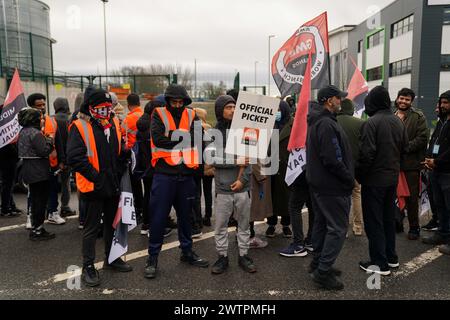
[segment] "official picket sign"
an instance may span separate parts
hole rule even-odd
[[[240,91],[237,103],[226,145],[225,153],[245,157],[263,159],[267,158],[267,153],[275,122],[275,117],[279,107],[280,100],[278,99],[266,96],[253,94],[245,91]]]

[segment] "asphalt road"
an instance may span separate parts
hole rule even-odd
[[[224,275],[212,276],[209,269],[199,269],[179,262],[180,251],[177,247],[177,236],[175,231],[165,241],[165,245],[159,259],[159,273],[157,279],[147,280],[142,276],[146,259],[147,237],[139,234],[139,227],[132,231],[129,240],[128,260],[134,269],[132,273],[122,274],[100,269],[102,284],[97,288],[77,287],[77,278],[69,278],[68,270],[69,266],[81,266],[81,232],[77,228],[77,219],[71,219],[63,226],[47,225],[47,229],[56,233],[56,240],[35,243],[28,240],[28,232],[23,225],[27,218],[23,215],[17,218],[0,218],[0,299],[115,299],[230,300],[252,300],[367,299],[371,300],[450,299],[450,257],[440,255],[435,248],[425,245],[418,241],[408,241],[405,234],[398,234],[397,245],[401,266],[399,270],[389,277],[382,278],[379,289],[368,289],[367,282],[370,276],[358,269],[358,261],[367,259],[367,238],[350,235],[335,266],[343,270],[342,280],[346,289],[337,293],[322,291],[314,286],[307,271],[311,257],[299,258],[285,258],[278,255],[278,250],[288,245],[291,240],[281,237],[281,226],[277,226],[278,237],[269,240],[267,248],[251,250],[250,254],[259,269],[256,274],[247,274],[237,266],[238,249],[234,232],[230,233],[230,268]],[[203,230],[205,236],[194,244],[194,250],[213,264],[217,257],[214,246],[213,229],[209,227]],[[103,243],[100,239],[97,243],[97,262],[103,261]],[[25,209],[25,196],[20,194],[15,197],[19,208]],[[257,234],[264,234],[267,225],[261,224],[256,226]],[[71,204],[75,209],[76,197],[73,193]]]

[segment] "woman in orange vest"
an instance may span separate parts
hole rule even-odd
[[[104,226],[103,236],[105,245],[105,259],[104,268],[109,268],[121,272],[127,272],[133,269],[120,258],[109,264],[107,262],[113,238],[113,229],[112,225],[118,206],[120,194],[120,178],[123,171],[121,136],[119,121],[112,113],[112,103],[110,95],[107,91],[99,89],[92,92],[80,108],[78,119],[73,122],[70,129],[67,150],[67,163],[76,173],[77,187],[86,206],[86,218],[84,224],[82,247],[83,261],[82,279],[87,286],[98,286],[100,282],[98,271],[94,268],[95,254],[95,245],[101,218]]]

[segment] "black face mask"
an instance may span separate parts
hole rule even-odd
[[[168,109],[174,116],[181,117],[182,113],[184,112],[185,108],[184,106],[179,108],[176,108],[172,107],[169,103],[167,106]]]

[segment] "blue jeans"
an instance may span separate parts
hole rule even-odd
[[[156,173],[153,178],[150,205],[152,216],[150,223],[150,235],[148,252],[150,256],[158,256],[161,250],[164,237],[164,231],[167,223],[167,219],[173,206],[177,214],[178,232],[178,236],[181,248],[183,252],[188,252],[192,250],[192,243],[191,232],[192,234],[191,217],[195,197],[196,187],[193,176],[174,176]]]
[[[439,222],[439,227],[438,232],[444,237],[450,237],[450,174],[434,172],[430,175],[433,193],[433,197],[435,204],[436,209]]]

